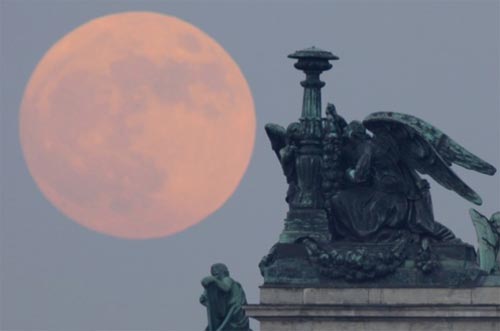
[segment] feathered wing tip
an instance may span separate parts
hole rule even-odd
[[[472,220],[479,220],[488,221],[488,219],[482,214],[475,209],[474,208],[470,208],[469,210],[469,214]]]
[[[456,164],[462,167],[467,169],[476,171],[488,175],[494,175],[497,169],[492,165],[470,152],[462,146],[446,135],[442,134],[439,144],[440,150],[438,151],[448,162]]]
[[[494,175],[497,169],[492,165],[469,151],[437,128],[429,123],[412,115],[394,112],[378,112],[368,115],[363,122],[381,121],[398,122],[408,126],[416,131],[434,147],[439,154],[449,165],[456,164],[464,168],[482,173],[488,175]]]
[[[278,157],[278,159],[280,158],[279,153],[279,152],[286,144],[286,132],[285,128],[277,124],[271,123],[269,123],[265,125],[265,130],[268,137],[271,143],[271,147]]]

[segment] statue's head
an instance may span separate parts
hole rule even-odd
[[[297,142],[301,139],[302,133],[302,127],[300,123],[296,122],[291,122],[293,123],[289,124],[286,130],[286,135],[289,142],[289,143],[293,142]]]
[[[332,117],[333,117],[337,114],[335,105],[331,103],[328,103],[326,109],[326,115]]]
[[[357,139],[361,140],[362,139],[366,139],[368,136],[366,132],[366,129],[362,123],[358,121],[351,121],[347,126],[346,131],[347,137],[350,139]]]
[[[221,279],[229,276],[229,272],[227,267],[225,264],[221,263],[216,263],[211,266],[211,275],[217,278]]]

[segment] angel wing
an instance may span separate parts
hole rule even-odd
[[[500,237],[500,212],[495,212],[490,218],[490,222],[492,226],[492,227],[496,232],[499,237]]]
[[[496,265],[496,257],[497,253],[496,248],[498,238],[492,230],[491,223],[486,217],[474,209],[472,207],[469,211],[470,216],[473,222],[476,233],[479,246],[479,251],[480,263],[481,269],[490,272],[494,270]]]
[[[495,167],[468,151],[434,126],[416,117],[406,114],[391,112],[376,112],[364,118],[363,125],[376,135],[388,135],[394,138],[398,143],[403,160],[410,166],[422,174],[428,174],[441,185],[446,188],[454,191],[465,199],[478,205],[482,204],[482,198],[457,176],[451,168],[451,164],[456,164],[468,169],[492,176],[496,171]]]
[[[286,132],[285,128],[277,124],[271,123],[269,123],[265,125],[265,129],[266,133],[268,136],[271,143],[271,146],[273,150],[276,154],[279,160],[281,159],[280,156],[279,152],[282,148],[286,146]]]

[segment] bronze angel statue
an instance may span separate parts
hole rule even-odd
[[[347,122],[336,111],[333,105],[329,104],[321,126],[322,156],[321,179],[322,203],[328,215],[332,241],[391,242],[403,237],[442,242],[456,240],[454,234],[446,227],[435,220],[428,182],[419,175],[428,175],[444,187],[455,192],[467,200],[479,206],[482,202],[480,196],[457,176],[451,168],[453,164],[491,176],[497,171],[494,167],[468,151],[434,126],[414,116],[393,112],[378,112],[370,114],[362,121]],[[302,184],[297,177],[297,157],[301,152],[301,143],[310,137],[300,122],[291,124],[287,130],[277,124],[267,124],[266,130],[276,154],[282,165],[289,187],[286,199],[292,209],[301,207],[296,198]]]

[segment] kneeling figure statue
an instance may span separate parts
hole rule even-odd
[[[252,331],[249,327],[249,320],[244,311],[242,306],[247,304],[245,293],[241,285],[236,281],[230,277],[228,269],[226,265],[221,263],[216,263],[211,266],[211,275],[202,279],[201,283],[204,288],[204,291],[200,298],[200,303],[207,308],[208,325],[204,331]]]

